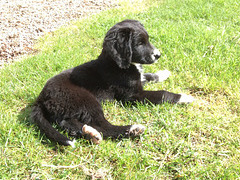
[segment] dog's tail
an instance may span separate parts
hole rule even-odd
[[[56,142],[61,145],[65,145],[67,146],[72,145],[70,146],[75,147],[74,145],[74,141],[72,141],[66,137],[64,136],[60,133],[54,128],[52,126],[48,120],[44,117],[44,114],[42,108],[37,104],[33,106],[31,114],[31,118],[38,126],[43,133],[51,140]]]

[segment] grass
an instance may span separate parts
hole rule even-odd
[[[97,15],[80,20],[51,34],[47,34],[37,45],[40,53],[6,66],[0,70],[0,179],[92,179],[96,178],[113,179],[239,179],[240,175],[240,141],[239,134],[240,112],[239,108],[240,100],[240,30],[240,3],[236,0],[178,0],[139,2],[136,9],[124,2],[120,8],[103,12]],[[57,146],[49,141],[29,119],[32,104],[49,78],[63,70],[97,58],[101,50],[102,41],[107,30],[117,22],[127,18],[140,20],[148,31],[152,42],[161,51],[162,56],[156,64],[145,66],[146,72],[154,72],[160,69],[169,69],[173,74],[165,83],[147,84],[144,88],[150,90],[165,89],[178,93],[185,93],[192,94],[197,100],[191,105],[174,105],[166,104],[155,106],[138,104],[133,107],[126,107],[116,102],[107,103],[103,105],[104,111],[108,120],[115,124],[144,124],[147,128],[146,133],[136,140],[126,139],[115,141],[107,140],[98,145],[93,145],[79,138],[76,148]]]

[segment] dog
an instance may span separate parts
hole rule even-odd
[[[67,137],[63,135],[51,125],[55,123],[68,132],[70,136],[77,138],[82,137],[91,140],[94,144],[99,144],[103,138],[114,138],[134,137],[138,136],[144,132],[145,127],[139,124],[122,126],[115,126],[106,120],[101,106],[101,102],[115,100],[123,102],[136,103],[145,103],[160,104],[165,102],[174,103],[191,103],[194,99],[191,95],[181,94],[177,94],[163,90],[157,91],[147,91],[143,90],[143,84],[149,81],[161,81],[166,79],[171,74],[167,70],[156,73],[143,73],[141,64],[151,64],[157,61],[161,55],[158,49],[153,46],[149,41],[149,36],[143,25],[138,20],[125,20],[113,26],[107,33],[104,39],[102,51],[97,59],[64,71],[48,80],[46,84],[32,107],[31,118],[39,127],[42,132],[51,140],[61,145],[70,145],[74,147],[75,140],[71,140]]]

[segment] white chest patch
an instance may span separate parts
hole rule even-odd
[[[134,66],[135,64],[135,66],[138,70],[141,76],[141,80],[142,82],[145,81],[146,81],[146,80],[143,74],[144,74],[144,69],[143,69],[141,64],[133,63]]]

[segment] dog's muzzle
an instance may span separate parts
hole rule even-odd
[[[152,60],[155,61],[159,59],[161,55],[160,51],[158,49],[154,49],[152,56]]]

